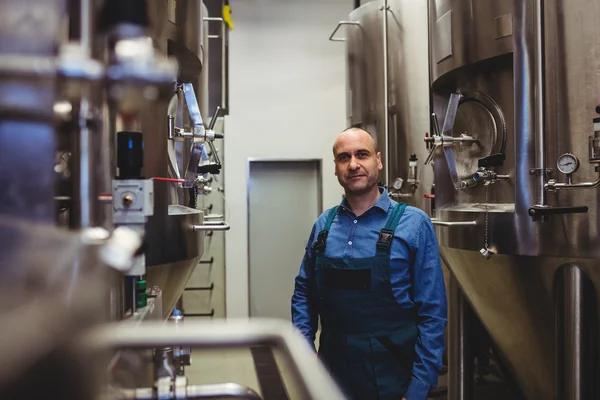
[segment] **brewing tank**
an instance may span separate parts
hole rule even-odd
[[[594,245],[598,234],[598,165],[594,159],[593,123],[600,85],[598,77],[600,28],[595,22],[600,15],[600,4],[593,0],[522,0],[509,1],[429,0],[430,66],[432,104],[439,129],[435,138],[436,228],[443,260],[453,273],[477,314],[491,335],[507,365],[527,399],[549,399],[562,392],[562,398],[593,398],[594,384],[583,375],[598,376],[597,335],[583,344],[581,332],[565,336],[564,330],[577,325],[575,320],[565,323],[558,315],[583,315],[593,328],[597,323],[597,299],[569,310],[571,303],[557,295],[567,282],[557,269],[571,262],[596,289],[600,288],[600,248]],[[565,395],[565,381],[572,378],[581,386]],[[590,360],[590,367],[580,368],[585,357]],[[572,365],[564,357],[574,357]]]
[[[188,192],[178,189],[179,195],[173,195],[173,185],[165,182],[155,182],[155,198],[159,194],[163,210],[153,216],[149,218],[146,229],[148,248],[146,255],[146,278],[149,284],[161,287],[163,299],[163,317],[167,317],[184,291],[187,282],[203,253],[205,232],[195,232],[189,228],[194,225],[202,225],[204,218],[203,211],[189,207],[189,198],[183,195]],[[178,1],[169,0],[152,2],[149,12],[153,25],[151,34],[157,48],[167,55],[176,59],[179,65],[179,75],[173,89],[174,103],[176,107],[176,126],[190,131],[191,122],[182,93],[175,85],[191,83],[203,118],[207,117],[207,94],[208,38],[207,25],[204,19],[207,13],[205,5],[199,0],[190,0]],[[145,163],[153,176],[168,176],[168,162],[176,164],[180,175],[172,178],[182,178],[185,174],[185,168],[189,160],[192,140],[177,142],[168,141],[168,128],[167,117],[171,108],[167,102],[154,105],[151,114],[144,121],[149,131],[154,131],[153,139],[153,153],[146,150]]]
[[[351,12],[348,21],[341,21],[338,27],[345,26],[334,35],[332,40],[345,40],[346,46],[347,86],[347,125],[364,128],[376,138],[384,167],[379,176],[380,182],[387,186],[395,199],[428,210],[430,201],[423,196],[432,192],[433,172],[431,165],[423,166],[428,152],[423,139],[429,130],[429,102],[427,7],[427,3],[405,0],[389,0],[387,13],[383,12],[383,1],[368,2]]]

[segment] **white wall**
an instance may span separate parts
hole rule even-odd
[[[328,38],[338,21],[347,19],[354,3],[350,0],[231,0],[235,28],[230,34],[230,116],[226,117],[225,176],[225,193],[230,214],[227,216],[232,229],[226,233],[226,304],[227,318],[248,317],[248,251],[247,228],[247,158],[318,158],[323,160],[323,205],[325,209],[340,202],[342,191],[335,176],[331,149],[335,136],[345,128],[345,48],[342,42],[330,42]]]

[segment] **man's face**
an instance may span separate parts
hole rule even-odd
[[[374,141],[368,133],[359,129],[351,129],[338,136],[334,145],[334,151],[335,173],[341,186],[345,189],[347,193],[358,195],[369,192],[377,185],[378,179],[378,171],[382,169],[381,156],[379,152],[376,152]]]

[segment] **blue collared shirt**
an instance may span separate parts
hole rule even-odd
[[[416,357],[413,365],[412,380],[404,397],[408,400],[425,400],[429,390],[437,384],[444,346],[444,332],[447,321],[447,302],[443,274],[435,231],[429,217],[420,209],[408,206],[402,216],[395,231],[390,256],[390,277],[395,299],[403,308],[416,310],[419,335],[416,346]],[[335,258],[352,258],[371,257],[375,255],[379,230],[383,228],[396,202],[391,199],[385,189],[380,188],[382,194],[374,206],[358,217],[353,213],[345,200],[341,204],[328,235],[325,256]],[[314,274],[315,256],[313,249],[317,234],[325,227],[328,210],[317,219],[313,226],[298,276],[296,277],[294,294],[292,298],[292,322],[313,345],[318,327],[318,316],[316,312],[315,299],[310,296]]]

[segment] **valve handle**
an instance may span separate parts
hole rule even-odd
[[[217,120],[221,111],[222,110],[220,106],[218,105],[212,117],[208,126],[209,131],[210,130],[213,130]]]

